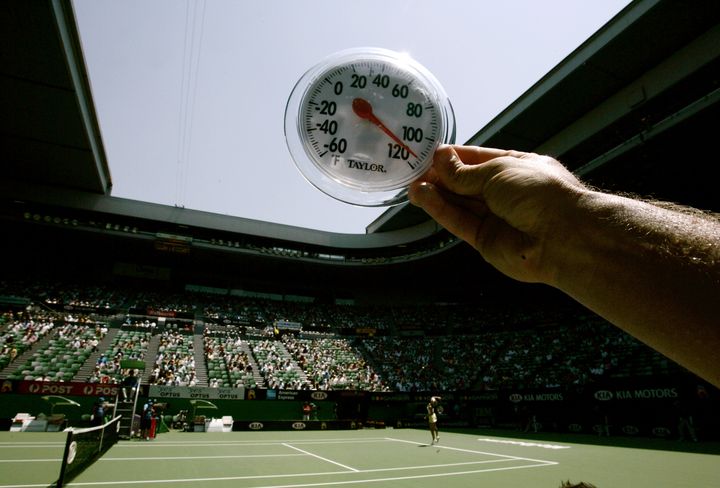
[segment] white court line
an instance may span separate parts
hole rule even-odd
[[[513,460],[523,460],[541,463],[558,464],[558,463],[551,461],[534,459],[530,458],[506,455],[466,449],[456,448],[436,444],[432,447],[438,448],[457,451],[471,453],[480,454],[499,457],[506,458]],[[389,440],[399,442],[412,444],[417,445],[427,445],[425,444],[414,441],[410,441],[392,438],[386,438]]]
[[[283,439],[263,441],[223,441],[219,442],[215,441],[198,441],[190,442],[168,441],[157,440],[149,442],[121,441],[116,444],[115,447],[126,447],[130,448],[147,447],[175,447],[198,446],[265,446],[276,445],[286,442],[295,444],[318,443],[350,443],[354,444],[361,443],[382,441],[387,440],[383,437],[359,439],[344,438],[328,440],[316,439]]]
[[[531,442],[527,441],[520,441],[499,439],[483,438],[479,438],[478,441],[483,442],[503,444],[519,446],[526,447],[535,447],[549,449],[570,449],[572,446],[554,444],[544,443]]]
[[[483,464],[517,460],[531,461],[541,464],[534,464],[519,466],[498,467],[456,472],[435,473],[384,478],[294,484],[258,486],[254,488],[303,488],[353,484],[376,483],[417,479],[476,474],[482,473],[551,466],[559,464],[558,462],[539,460],[457,448],[451,448],[447,446],[436,446],[436,447],[459,451],[500,457],[505,459],[470,462],[470,464]],[[371,473],[385,471],[416,470],[428,467],[448,467],[466,464],[467,463],[449,463],[444,465],[426,466],[417,466],[360,470],[341,465],[338,465],[349,470],[343,471],[307,473],[297,473],[205,478],[115,481],[70,483],[69,486],[97,486],[190,483],[220,481],[260,480],[267,479],[297,478],[319,476],[347,475]],[[0,488],[46,488],[47,484],[7,485],[0,484]],[[391,438],[384,438],[380,440],[408,443],[416,445],[425,445],[420,443]],[[312,456],[336,464],[335,462],[325,459],[282,442],[286,446]],[[278,441],[262,445],[278,445]]]
[[[114,445],[113,448],[130,448],[135,449],[149,447],[147,448],[160,447],[180,447],[184,448],[189,447],[247,447],[270,446],[276,446],[285,443],[300,444],[304,445],[311,444],[350,444],[355,445],[365,443],[387,442],[387,438],[373,438],[369,439],[351,440],[352,439],[341,440],[284,440],[257,442],[246,441],[242,442],[199,442],[177,443],[141,442],[120,442]]]
[[[101,457],[97,462],[110,461],[145,461],[168,460],[186,460],[209,459],[227,459],[266,458],[289,457],[297,457],[304,456],[304,454],[259,454],[255,455],[233,455],[211,456],[178,456],[156,457],[144,456],[146,457],[123,457],[107,458]]]
[[[370,443],[385,442],[387,438],[374,438],[370,439],[348,440],[316,440],[294,441],[285,441],[287,442],[291,442],[294,444],[353,444]]]
[[[127,484],[131,485],[142,484],[160,484],[184,482],[223,481],[250,480],[261,479],[284,478],[292,478],[302,476],[316,476],[335,475],[350,474],[353,472],[347,471],[332,471],[330,472],[324,472],[297,474],[293,473],[287,474],[257,475],[207,478],[187,478],[177,479],[143,480],[113,481],[83,482],[71,482],[66,486],[84,486],[107,485],[122,485]],[[9,485],[4,485],[0,484],[0,488],[48,488],[47,482],[43,484]]]
[[[412,470],[430,469],[446,467],[464,466],[471,465],[485,464],[507,462],[514,461],[509,459],[493,459],[495,460],[474,461],[455,463],[446,463],[433,465],[411,466],[387,468],[378,468],[363,470],[359,472],[366,473],[370,473],[391,471]]]
[[[320,456],[298,448],[284,442],[282,445],[298,451],[305,454],[316,458],[344,468],[354,472],[359,472],[359,470],[342,464]]]
[[[24,459],[4,460],[0,460],[0,463],[13,463],[34,462],[61,462],[63,458],[56,458],[54,459]]]
[[[146,442],[138,441],[128,441],[124,442],[119,442],[112,447],[137,449],[148,448],[166,448],[179,447],[183,448],[190,447],[212,447],[216,446],[221,447],[240,447],[275,446],[279,445],[282,441],[259,442],[251,443],[224,442],[208,443],[203,442],[173,443],[167,443],[150,441]]]
[[[32,448],[53,448],[64,447],[65,443],[47,444],[38,444],[28,445],[21,443],[20,444],[8,445],[0,445],[0,448],[23,449]]]
[[[0,447],[16,446],[21,445],[19,446],[32,445],[65,445],[65,440],[57,442],[49,441],[19,441],[15,442],[15,441],[9,442],[11,441],[6,441],[0,442]]]
[[[547,464],[516,466],[484,469],[458,472],[440,473],[385,478],[309,483],[282,485],[271,485],[257,486],[254,488],[302,488],[353,484],[376,483],[417,479],[453,476],[531,468],[544,467],[559,464],[554,462],[549,462]],[[272,475],[204,478],[173,479],[159,480],[143,480],[71,483],[67,486],[99,486],[122,485],[155,484],[180,483],[186,482],[190,483],[220,481],[231,481],[291,477],[339,475],[355,474],[349,471],[313,473]],[[47,484],[31,484],[29,485],[0,485],[0,488],[47,488]],[[359,475],[365,472],[359,470]]]

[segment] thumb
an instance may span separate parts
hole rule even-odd
[[[475,246],[478,236],[478,232],[487,215],[487,208],[483,202],[465,197],[450,194],[432,183],[426,182],[413,182],[409,189],[408,196],[411,203],[423,209],[439,224],[451,233]]]
[[[437,206],[439,197],[438,190],[434,184],[426,181],[417,181],[410,184],[408,191],[408,198],[411,204],[424,209],[427,210],[427,208]]]

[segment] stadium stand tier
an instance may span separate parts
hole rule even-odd
[[[720,438],[719,390],[548,287],[517,283],[501,275],[413,205],[397,205],[368,225],[366,235],[334,234],[113,197],[110,173],[71,1],[1,2],[4,102],[10,116],[2,118],[3,176],[0,180],[0,254],[4,257],[0,288],[0,369],[2,429],[56,407],[79,426],[97,397],[116,398],[129,370],[138,370],[141,386],[120,424],[140,413],[147,399],[165,406],[160,419],[189,430],[206,428],[203,418],[234,416],[233,429],[252,430],[275,420],[288,429],[297,428],[303,401],[314,401],[317,415],[306,427],[367,424],[425,426],[424,408],[430,394],[442,393],[446,407],[444,424],[562,430],[572,432],[679,435],[678,420],[692,415],[701,438]],[[688,148],[706,148],[715,142],[720,111],[720,1],[635,0],[464,143],[552,154],[591,185],[613,191],[634,193],[720,212],[712,156],[688,158]],[[54,393],[70,399],[66,405],[50,405]]]

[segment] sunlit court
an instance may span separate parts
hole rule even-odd
[[[720,0],[507,0],[284,0],[0,0],[0,488],[125,487],[282,488],[363,486],[385,488],[720,488],[720,195],[716,179],[720,109]]]
[[[662,450],[662,446],[638,443],[634,447],[591,444],[588,437],[573,437],[549,439],[485,435],[480,432],[442,433],[440,443],[431,446],[427,432],[415,429],[365,429],[356,431],[213,433],[163,433],[155,441],[121,441],[66,486],[186,486],[276,488],[360,485],[381,486],[437,487],[439,483],[447,487],[484,486],[559,486],[561,480],[591,480],[599,486],[692,486],[712,487],[720,477],[717,453]],[[46,487],[57,479],[62,453],[62,434],[28,434],[6,433],[0,437],[0,488]],[[717,446],[704,446],[706,451]]]

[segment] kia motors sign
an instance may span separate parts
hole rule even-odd
[[[612,400],[613,396],[613,392],[606,390],[599,390],[594,393],[594,397],[596,400],[603,401],[607,401]]]

